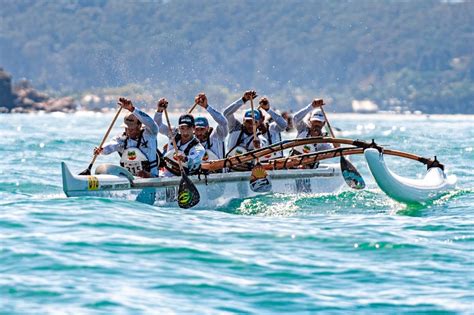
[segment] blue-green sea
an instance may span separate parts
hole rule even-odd
[[[342,130],[339,136],[367,140],[375,139],[380,145],[429,157],[436,155],[446,166],[447,173],[458,176],[458,188],[440,199],[425,205],[404,205],[391,200],[378,189],[361,155],[351,158],[364,177],[368,187],[360,192],[348,189],[335,195],[267,195],[252,199],[235,200],[225,209],[191,210],[155,207],[135,202],[93,198],[66,198],[62,190],[60,162],[65,161],[75,173],[89,166],[93,147],[98,145],[114,114],[79,112],[75,114],[0,114],[0,314],[352,314],[474,314],[474,116],[332,115],[332,125]],[[423,175],[425,166],[413,161],[391,157],[386,162],[398,174],[415,178]],[[117,156],[100,156],[96,163],[118,162]],[[118,122],[111,135],[121,131]],[[165,141],[160,137],[160,147]]]

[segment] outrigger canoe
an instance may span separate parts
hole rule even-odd
[[[167,207],[177,207],[178,187],[181,177],[155,178],[135,178],[126,169],[112,165],[103,165],[98,167],[99,174],[89,175],[74,175],[69,169],[63,161],[62,166],[63,190],[68,197],[91,196],[140,201],[144,203]],[[295,194],[304,193],[318,194],[323,193],[337,193],[345,184],[338,164],[320,165],[317,169],[291,170],[284,170],[268,171],[272,181],[272,189],[270,193]],[[208,174],[207,178],[195,176],[189,176],[200,193],[200,203],[194,208],[213,209],[226,206],[234,199],[241,199],[251,197],[258,194],[250,189],[249,185],[250,171],[242,172]]]
[[[203,163],[202,170],[210,173],[205,177],[193,176],[189,177],[199,192],[200,201],[196,208],[212,209],[225,206],[234,199],[248,198],[260,194],[249,188],[249,183],[251,162],[260,157],[302,145],[320,143],[330,143],[344,145],[344,147],[275,159],[261,163],[263,168],[267,170],[272,183],[271,193],[293,194],[306,193],[316,194],[329,193],[337,193],[343,189],[345,183],[350,183],[357,171],[348,171],[344,156],[363,154],[371,172],[382,191],[395,200],[406,203],[424,203],[438,198],[454,188],[456,183],[456,176],[446,176],[443,165],[435,158],[431,159],[405,152],[383,148],[375,143],[356,140],[322,137],[287,140],[233,157]],[[63,190],[68,197],[93,196],[133,200],[161,206],[176,206],[180,177],[143,179],[145,178],[136,178],[125,169],[118,166],[108,165],[99,166],[94,175],[74,175],[63,161],[62,166]],[[391,155],[417,161],[427,166],[427,172],[423,179],[411,179],[396,174],[387,167],[384,160],[384,155]],[[179,166],[173,161],[165,158],[166,168],[179,176]],[[322,164],[320,161],[340,157],[341,164]],[[224,168],[234,171],[229,173],[211,173]],[[302,166],[316,164],[317,168],[301,168]],[[352,189],[359,185],[351,185]]]

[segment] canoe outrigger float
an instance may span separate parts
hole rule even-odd
[[[344,187],[344,181],[354,188],[362,188],[363,186],[350,184],[357,181],[358,172],[347,168],[345,156],[363,154],[378,185],[390,198],[405,203],[424,203],[438,198],[455,187],[456,180],[455,176],[446,177],[443,165],[435,158],[431,159],[400,151],[385,149],[372,142],[357,140],[323,137],[287,140],[259,149],[225,159],[203,162],[200,175],[188,176],[201,196],[196,208],[212,209],[225,206],[234,199],[248,198],[260,194],[254,189],[248,187],[254,160],[276,152],[307,144],[324,143],[332,143],[346,146],[334,149],[275,159],[261,162],[261,167],[267,171],[272,183],[270,193],[294,194],[303,193],[317,194],[326,193],[337,193]],[[97,166],[94,175],[74,175],[63,161],[62,168],[63,190],[68,197],[93,196],[133,200],[160,206],[175,206],[178,199],[178,188],[181,177],[159,178],[143,178],[135,177],[124,168],[108,164]],[[411,159],[427,165],[427,173],[423,179],[412,179],[399,176],[386,167],[383,155],[391,155]],[[164,158],[164,167],[180,176],[180,168],[175,161]],[[340,164],[324,164],[319,161],[340,157]],[[233,170],[228,173],[212,173],[224,169]],[[316,164],[315,168],[300,168],[303,166]]]
[[[439,166],[435,167],[429,167],[425,176],[421,179],[411,179],[400,176],[391,171],[386,165],[382,153],[375,149],[369,148],[364,151],[365,158],[374,177],[379,187],[389,196],[395,200],[406,203],[422,203],[439,198],[443,194],[454,188],[456,183],[456,178],[454,175],[450,176],[446,176],[444,172],[444,168]]]

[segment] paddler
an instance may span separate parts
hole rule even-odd
[[[133,175],[146,178],[158,176],[158,157],[156,152],[157,146],[157,140],[158,126],[150,116],[134,106],[130,100],[125,98],[119,98],[119,105],[130,112],[124,118],[124,123],[120,126],[125,128],[124,134],[119,135],[114,138],[107,144],[101,148],[95,148],[93,153],[107,155],[113,152],[118,152],[121,158],[120,166],[127,168]]]
[[[285,132],[290,132],[294,131],[293,118],[292,114],[290,112],[286,111],[285,111],[281,113],[281,115],[287,122],[287,129],[286,127]]]
[[[169,138],[169,142],[167,145],[168,150],[165,154],[166,157],[182,161],[186,172],[190,174],[198,172],[200,168],[202,160],[206,152],[204,148],[199,141],[194,135],[195,129],[195,121],[193,115],[189,114],[180,115],[178,122],[178,128],[171,127],[172,133],[169,132],[169,127],[163,124],[162,117],[163,112],[168,106],[168,101],[164,98],[159,100],[157,107],[157,111],[153,120],[157,123],[160,133],[164,133],[167,130],[166,134]],[[178,148],[177,154],[174,150],[172,140],[173,136]],[[174,176],[169,170],[165,170],[164,176]]]
[[[228,134],[228,126],[227,119],[218,111],[208,104],[207,96],[202,92],[195,97],[195,103],[202,107],[207,111],[217,124],[215,129],[209,126],[209,122],[206,117],[200,116],[195,118],[195,129],[194,134],[201,144],[206,150],[206,154],[203,160],[210,160],[221,159],[225,157],[225,139]]]
[[[228,122],[228,127],[229,135],[227,147],[228,148],[227,155],[234,155],[243,153],[260,147],[262,141],[265,141],[264,137],[257,131],[257,139],[254,139],[253,133],[252,114],[252,110],[247,110],[244,115],[242,123],[235,118],[234,113],[245,103],[252,98],[253,99],[257,96],[256,91],[251,90],[244,92],[243,96],[228,106],[223,113]],[[254,111],[255,123],[257,125],[260,118],[260,111]]]
[[[158,127],[159,133],[163,135],[168,136],[169,134],[169,129],[167,125],[163,123],[163,111],[167,108],[168,104],[168,100],[165,98],[161,98],[157,103],[157,108],[156,112],[154,116],[154,120]],[[172,130],[175,135],[178,131],[175,129]]]
[[[312,102],[294,114],[293,120],[297,131],[297,138],[302,139],[312,137],[317,137],[328,136],[328,134],[322,130],[326,122],[324,115],[320,110],[321,106],[325,105],[323,99],[314,99]],[[297,147],[292,150],[292,155],[301,154],[331,149],[334,147],[331,143],[319,143],[317,144],[313,144]],[[307,119],[304,118],[310,113],[311,113]]]
[[[267,145],[271,145],[278,142],[282,140],[281,136],[281,132],[285,131],[288,126],[287,120],[277,113],[270,108],[270,103],[267,97],[262,97],[259,102],[259,108],[262,109],[268,113],[273,121],[271,123],[265,122],[264,115],[262,114],[259,121],[258,125],[258,129],[267,141]],[[278,151],[273,154],[273,157],[283,157],[283,151]]]

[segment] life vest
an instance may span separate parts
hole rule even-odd
[[[217,160],[219,159],[215,153],[211,150],[210,149],[206,149],[206,152],[202,160],[205,161]]]
[[[207,137],[205,141],[200,142],[202,146],[206,149],[206,152],[210,152],[210,154],[206,153],[206,154],[203,159],[203,161],[212,160],[217,160],[219,159],[214,151],[212,151],[213,144],[214,144],[211,140],[211,135],[213,131],[213,127],[210,127],[208,133],[207,132]],[[225,145],[226,144],[222,143],[222,157],[225,157]]]
[[[239,155],[244,154],[248,152],[244,147],[240,146],[237,146],[233,148],[235,149],[230,150],[226,155],[227,158],[232,157]],[[237,167],[237,168],[230,166],[228,170],[229,171],[233,171],[231,170],[238,171],[245,171],[252,168],[253,164],[252,162],[247,162],[249,163],[242,164]],[[226,159],[224,162],[224,168],[228,167],[227,166],[226,163]]]
[[[305,154],[317,151],[315,145],[316,144],[307,144],[299,146],[293,148],[292,153],[292,155],[301,154]]]
[[[211,149],[212,145],[213,145],[210,140],[210,137],[213,131],[213,128],[211,127],[209,127],[209,129],[206,135],[206,140],[204,141],[200,141],[202,145],[205,149]]]
[[[149,161],[145,155],[140,149],[136,148],[128,148],[123,151],[121,156],[120,165],[130,171],[133,175],[137,176],[140,171],[145,171],[150,172],[151,169]]]
[[[235,155],[244,153],[249,151],[250,149],[249,148],[252,143],[254,139],[253,134],[249,136],[246,140],[246,141],[243,140],[243,136],[245,132],[243,126],[241,126],[241,129],[238,138],[234,147],[230,148],[225,156],[226,157],[233,156]],[[261,147],[268,146],[267,139],[263,137],[258,137],[262,134],[259,132],[256,134],[259,139],[261,143]],[[243,151],[244,152],[240,153],[234,153],[238,151]],[[231,152],[235,152],[231,155],[230,154]],[[241,149],[236,149],[239,148]]]
[[[278,133],[279,139],[273,139],[271,134],[270,131],[270,127],[269,123],[265,123],[266,127],[266,132],[261,134],[266,136],[267,141],[268,139],[268,145],[271,145],[276,142],[280,142],[281,140],[281,133]],[[278,141],[275,141],[276,140]]]
[[[273,143],[280,142],[281,140],[281,133],[278,133],[278,138],[280,139],[273,139],[271,134],[270,129],[269,123],[265,123],[266,127],[266,132],[261,135],[265,135],[265,139],[268,140],[268,143],[264,145],[262,143],[262,147],[265,146],[269,146],[273,144]],[[281,157],[284,155],[283,154],[279,152],[275,152],[260,158],[261,161],[265,161],[269,160],[273,158]],[[273,141],[276,140],[278,141]]]
[[[232,150],[227,153],[227,157],[231,157],[242,154],[249,152],[245,148],[241,146],[237,146]],[[273,156],[272,152],[271,154],[266,155],[259,158],[260,161],[266,161],[272,158]],[[265,140],[260,139],[262,140],[262,148],[266,146]]]
[[[164,157],[174,161],[177,162],[179,161],[175,158],[175,150],[173,149],[166,151],[166,155],[165,153]],[[178,150],[179,153],[183,153],[182,151]]]
[[[310,134],[310,130],[311,129],[307,128],[301,132],[297,134],[297,138],[299,139],[302,139],[312,137]],[[328,135],[328,133],[326,132],[321,132],[321,137],[327,137]]]
[[[200,143],[198,139],[195,137],[194,137],[187,146],[186,148],[183,152],[185,156],[188,156],[191,149],[195,146]],[[175,139],[176,145],[181,140],[181,136],[180,134],[176,134]],[[181,151],[179,148],[179,146],[178,145],[178,150]]]
[[[319,151],[318,146],[318,144],[306,144],[299,146],[295,147],[291,150],[290,155],[292,155],[305,154]],[[297,137],[298,139],[302,139],[309,138],[310,136],[309,128],[301,132]],[[323,133],[320,135],[324,137],[328,134],[323,132]]]
[[[166,161],[166,159],[173,161],[177,163],[178,163],[178,161],[175,157],[175,151],[173,147],[170,148],[172,149],[168,149],[164,155],[163,161],[164,159],[163,167],[164,167],[171,173],[175,175],[179,175],[179,170],[177,169],[173,169],[172,165],[168,165]],[[198,139],[194,137],[184,150],[179,150],[179,147],[177,151],[185,156],[188,156],[190,151],[192,148],[200,143]],[[199,169],[195,170],[188,170],[187,166],[182,165],[188,175],[190,175],[199,172]],[[181,134],[176,134],[175,139],[176,143],[178,143],[181,138]]]
[[[150,161],[144,153],[139,148],[148,148],[148,141],[144,141],[143,134],[145,129],[142,129],[138,138],[136,147],[128,148],[128,141],[130,138],[124,134],[126,136],[124,142],[124,148],[122,153],[118,152],[121,158],[120,163],[121,166],[129,170],[132,174],[137,175],[139,171],[151,172],[151,169],[158,166],[159,162],[159,156],[157,153],[156,160]]]
[[[237,146],[228,152],[226,156],[229,157],[230,157],[246,153],[247,152],[248,152],[244,147],[240,146]]]

